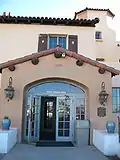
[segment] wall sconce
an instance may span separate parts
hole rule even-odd
[[[102,82],[101,87],[101,92],[99,94],[99,101],[101,105],[105,106],[105,103],[107,103],[108,95],[109,95],[105,90],[105,84],[106,83]]]
[[[6,97],[6,99],[7,97],[9,102],[9,98],[11,101],[14,96],[14,91],[15,91],[12,85],[12,77],[10,77],[9,80],[9,84],[7,88],[5,89],[4,89]]]

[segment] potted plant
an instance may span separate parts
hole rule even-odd
[[[9,130],[11,123],[11,121],[8,116],[5,116],[3,120],[2,121],[2,130]]]
[[[106,128],[108,133],[114,133],[115,131],[115,122],[110,121],[106,123]]]

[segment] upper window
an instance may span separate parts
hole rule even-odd
[[[49,48],[54,48],[58,45],[61,47],[66,49],[66,37],[62,36],[64,37],[60,36],[49,36]]]
[[[95,35],[95,39],[102,39],[102,32],[98,31],[96,31]]]
[[[112,88],[112,109],[113,113],[117,113],[120,112],[120,88]]]

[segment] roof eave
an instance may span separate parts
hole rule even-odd
[[[58,47],[51,49],[39,52],[40,53],[36,53],[29,55],[19,58],[17,58],[17,59],[6,62],[0,64],[0,71],[2,74],[2,70],[11,66],[14,65],[20,64],[31,60],[34,58],[38,58],[52,54],[59,51],[59,52],[64,53],[66,53],[67,56],[74,58],[77,60],[82,60],[84,62],[99,68],[103,68],[107,71],[111,73],[113,75],[118,75],[120,74],[120,70],[115,69],[102,63],[96,61],[86,57],[80,54],[76,54],[75,52],[69,51],[65,49]]]
[[[76,26],[80,27],[78,26],[91,27],[95,27],[95,24],[99,22],[99,19],[97,18],[89,20],[87,19],[78,19],[80,20],[76,19],[58,18],[53,18],[49,17],[51,18],[45,17],[46,18],[42,17],[21,17],[17,16],[19,17],[5,16],[0,16],[0,23],[7,24],[27,24],[31,25],[29,24],[44,25],[53,25],[57,26],[55,25],[71,26]]]
[[[115,16],[116,15],[112,13],[114,12],[110,11],[110,9],[103,9],[91,8],[87,8],[86,6],[86,8],[80,11],[76,12],[75,13],[74,19],[75,17],[76,19],[77,14],[84,12],[88,10],[99,11],[104,11],[108,12],[111,16],[112,17],[114,18]]]

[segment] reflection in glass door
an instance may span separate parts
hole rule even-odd
[[[71,111],[72,107],[72,99],[69,97],[57,97],[57,113],[56,117],[57,115],[56,120],[56,141],[60,141],[58,140],[65,141],[71,141],[72,139],[72,109]]]
[[[34,142],[39,140],[39,131],[40,115],[40,101],[41,97],[36,95],[28,95],[27,104],[25,107],[25,115],[24,130],[24,139],[25,141]]]

